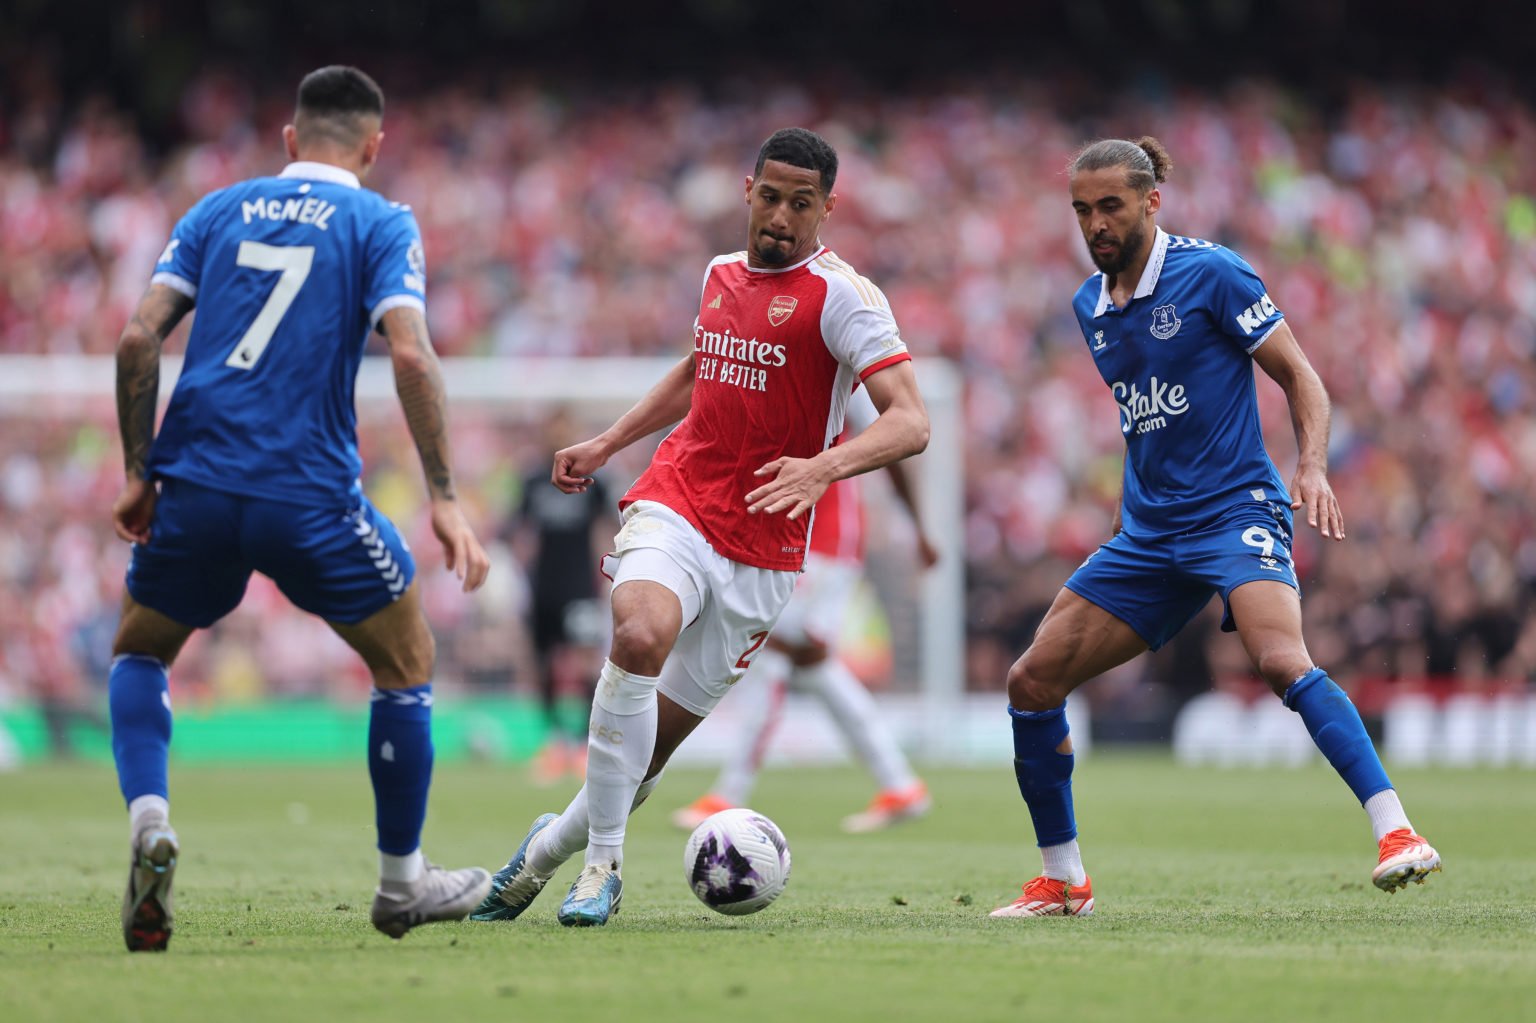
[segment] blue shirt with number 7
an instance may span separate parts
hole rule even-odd
[[[182,372],[150,454],[148,475],[186,480],[237,494],[313,506],[344,503],[360,492],[361,460],[357,449],[354,383],[368,336],[387,310],[404,305],[425,310],[425,263],[419,229],[410,208],[362,188],[353,173],[327,164],[291,163],[280,176],[252,179],[207,195],[179,221],[151,280],[184,293],[197,303]]]

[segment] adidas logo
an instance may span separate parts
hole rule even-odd
[[[722,300],[722,295],[718,295],[708,304],[707,308],[713,309],[717,309],[721,308]]]

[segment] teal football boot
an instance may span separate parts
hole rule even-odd
[[[472,913],[470,919],[477,921],[493,921],[512,920],[519,916],[542,890],[553,874],[542,876],[534,872],[527,863],[527,853],[534,837],[557,818],[557,814],[547,813],[538,817],[532,824],[521,844],[506,865],[493,875],[489,894]]]
[[[584,868],[560,908],[558,915],[559,922],[566,926],[603,926],[619,911],[622,896],[623,884],[618,871],[604,864],[588,864]]]

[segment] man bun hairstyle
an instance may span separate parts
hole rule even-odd
[[[1171,158],[1162,143],[1153,136],[1144,136],[1134,141],[1119,139],[1105,139],[1085,145],[1077,154],[1069,166],[1069,174],[1120,167],[1126,168],[1128,185],[1144,195],[1166,179],[1173,166]]]
[[[315,70],[306,75],[299,85],[295,118],[295,126],[304,140],[311,141],[318,136],[343,144],[352,145],[360,141],[363,131],[362,119],[369,116],[382,118],[384,110],[384,93],[370,76],[353,66],[333,65]]]
[[[822,193],[830,194],[836,178],[838,167],[838,157],[832,146],[818,134],[800,126],[777,130],[765,140],[758,153],[754,170],[754,178],[760,176],[766,161],[775,160],[795,167],[819,172]]]

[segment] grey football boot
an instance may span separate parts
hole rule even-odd
[[[386,935],[398,939],[417,926],[433,922],[463,920],[488,893],[491,881],[490,873],[483,868],[473,867],[450,870],[428,863],[421,876],[412,882],[382,881],[375,893],[370,915],[373,925]]]
[[[128,951],[163,951],[167,949],[173,930],[173,905],[172,886],[179,853],[177,834],[162,820],[140,830],[133,843],[130,870],[122,908],[123,934]]]

